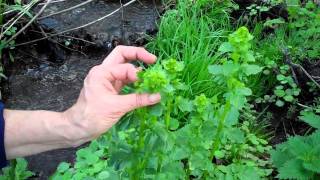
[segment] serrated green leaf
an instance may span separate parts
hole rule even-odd
[[[62,162],[62,164],[61,162],[57,168],[57,170],[59,173],[63,173],[70,168],[70,163]]]
[[[222,151],[218,150],[214,152],[214,156],[218,159],[222,159],[225,155],[226,154]]]
[[[238,88],[237,91],[238,92],[243,95],[245,96],[249,96],[252,95],[252,92],[250,88],[242,87],[244,88]]]
[[[149,111],[150,115],[156,116],[159,117],[162,115],[163,111],[163,107],[160,103],[155,105],[154,105],[150,107],[149,106]]]
[[[181,160],[187,158],[189,154],[188,150],[186,148],[182,148],[178,147],[179,148],[174,149],[173,153],[170,154],[171,159],[174,160]]]
[[[263,25],[266,27],[271,27],[278,24],[283,24],[286,22],[281,18],[277,18],[275,19],[267,20]]]
[[[221,44],[218,50],[219,51],[223,53],[229,52],[233,51],[233,49],[232,45],[228,42],[225,42]]]
[[[288,161],[283,165],[284,166],[279,168],[279,174],[275,177],[282,179],[311,179],[314,175],[315,174],[311,172],[306,170],[302,165],[302,161],[297,159],[292,159]]]
[[[278,146],[280,145],[277,145],[275,150],[272,150],[270,151],[272,163],[278,168],[282,167],[284,164],[285,163],[290,159],[291,159],[291,155],[286,151],[287,150],[280,147]]]
[[[27,164],[28,164],[26,160],[23,158],[17,158],[16,161],[16,169],[21,170],[25,170],[27,168]]]
[[[248,62],[255,62],[255,58],[252,51],[250,51],[246,53],[245,56],[245,60]]]
[[[227,61],[229,62],[224,63],[222,66],[223,75],[226,76],[231,76],[229,75],[233,74],[239,70],[240,66],[239,64],[234,64],[233,62]]]
[[[317,151],[315,152],[319,154],[320,154],[320,146],[319,148],[320,144],[319,142],[320,136],[320,131],[319,129],[317,130],[310,135],[308,137],[309,142],[311,146],[315,147]]]
[[[212,65],[208,67],[209,74],[210,73],[214,75],[217,75],[222,74],[223,70],[221,65]]]
[[[247,76],[256,74],[260,72],[261,72],[262,68],[261,67],[257,65],[252,65],[246,64],[241,66],[243,67],[245,73]]]
[[[315,113],[308,111],[309,112],[304,111],[306,112],[302,112],[301,115],[303,115],[298,117],[303,121],[307,123],[311,126],[315,128],[320,129],[320,116],[315,114]]]
[[[98,174],[98,179],[104,180],[109,178],[110,177],[110,173],[107,171],[103,171]]]
[[[236,124],[238,123],[239,115],[240,115],[238,109],[232,106],[230,109],[230,110],[227,115],[225,120],[225,124],[227,127],[231,127],[231,126]]]
[[[300,136],[296,136],[292,137],[289,137],[288,142],[287,140],[288,149],[291,153],[292,154],[298,157],[301,156],[303,156],[309,153],[309,149],[310,150],[313,148],[310,145],[305,142],[305,138]]]
[[[231,129],[228,131],[227,131],[226,135],[227,133],[227,138],[233,143],[244,143],[245,139],[244,132],[237,128],[233,128]]]
[[[183,112],[189,112],[193,111],[193,107],[194,109],[192,101],[184,98],[181,98],[178,103],[178,105],[179,109]]]
[[[248,180],[248,178],[249,176],[251,180],[252,179],[256,180],[260,179],[260,178],[255,168],[254,167],[242,166],[244,168],[241,168],[241,170],[237,175],[240,180]]]
[[[91,154],[87,154],[86,157],[86,161],[87,163],[92,165],[96,163],[97,161],[98,163],[99,157],[97,155],[90,153]]]
[[[178,120],[174,118],[171,118],[170,121],[170,127],[169,125],[170,130],[175,130],[179,128],[179,124],[180,124]]]
[[[303,167],[308,170],[312,171],[316,173],[320,173],[320,157],[316,157],[315,156],[310,160],[308,161],[310,162],[305,162],[303,163]],[[319,156],[319,154],[317,155]]]

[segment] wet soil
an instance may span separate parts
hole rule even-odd
[[[140,38],[146,33],[150,33],[156,30],[155,20],[158,16],[160,4],[158,1],[138,1],[130,5],[121,9],[121,10],[109,17],[90,26],[85,27],[65,34],[75,36],[79,38],[86,39],[96,43],[96,46],[109,48],[113,41],[120,41],[117,43],[125,44],[129,44]],[[112,12],[122,6],[121,3],[124,4],[129,1],[114,1],[96,0],[70,11],[39,20],[39,25],[45,30],[57,33],[71,28],[78,27],[93,21]],[[70,1],[66,1],[49,5],[44,12],[42,16],[46,16],[48,15],[76,5],[84,2],[87,0],[74,0]],[[35,11],[39,10],[42,6],[38,6]]]
[[[312,128],[307,124],[299,120],[300,113],[304,108],[300,106],[293,104],[289,106],[288,105],[282,108],[276,107],[275,105],[268,109],[274,115],[271,121],[271,125],[270,129],[273,133],[273,136],[270,142],[273,146],[274,145],[284,142],[289,136],[298,135],[304,135],[313,132]],[[295,67],[294,70],[296,78],[296,82],[301,90],[298,100],[301,104],[308,106],[312,106],[316,97],[320,97],[320,91],[316,90],[310,92],[310,87],[306,82],[311,82],[310,78],[299,68]],[[313,77],[316,82],[320,83],[320,60],[311,61],[307,60],[303,60],[302,67]]]
[[[28,110],[43,110],[62,111],[70,107],[76,100],[82,86],[83,80],[91,67],[100,63],[105,55],[103,52],[93,57],[86,58],[78,55],[71,55],[63,65],[58,66],[54,66],[46,64],[40,64],[39,66],[31,67],[26,67],[12,73],[8,79],[4,91],[6,108]],[[73,163],[75,157],[75,153],[78,148],[72,148],[68,149],[56,150],[35,155],[26,158],[29,163],[29,169],[37,174],[36,179],[47,179],[55,170],[58,164],[64,161]]]
[[[90,68],[102,62],[104,58],[111,49],[118,44],[133,45],[143,45],[145,40],[146,34],[152,34],[156,29],[156,22],[158,19],[158,9],[159,3],[151,1],[139,1],[125,8],[121,11],[106,19],[100,22],[82,29],[70,32],[67,35],[91,41],[95,43],[86,49],[77,48],[77,51],[83,51],[83,53],[79,53],[71,51],[58,45],[53,42],[59,42],[63,43],[67,40],[74,44],[70,47],[74,48],[80,44],[72,39],[57,37],[52,41],[42,41],[17,48],[14,52],[15,63],[6,63],[5,68],[8,79],[2,84],[2,95],[7,108],[27,110],[43,110],[62,111],[70,107],[76,100],[82,86],[83,80]],[[113,11],[120,7],[119,1],[110,1],[97,0],[64,14],[61,14],[41,20],[38,25],[47,33],[55,33],[87,23]],[[37,174],[33,179],[47,179],[53,173],[60,162],[73,162],[77,148],[70,148],[68,149],[56,150],[35,155],[27,158],[30,170]],[[65,8],[84,2],[83,0],[70,0],[52,4],[49,6],[44,15],[59,11]],[[21,42],[41,37],[42,36],[30,36],[19,40]]]

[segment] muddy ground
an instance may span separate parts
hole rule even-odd
[[[154,1],[140,1],[134,3],[108,18],[91,26],[65,34],[67,35],[93,42],[93,44],[88,44],[81,41],[59,36],[43,41],[19,47],[14,52],[14,56],[15,62],[6,65],[6,75],[9,77],[2,87],[3,97],[7,108],[27,110],[43,110],[62,111],[70,107],[76,100],[82,85],[83,80],[90,68],[97,64],[101,63],[104,58],[111,49],[118,44],[133,45],[142,45],[145,41],[146,35],[154,33],[159,15],[159,3]],[[55,33],[87,23],[113,11],[121,6],[119,1],[108,1],[98,0],[85,5],[72,11],[43,19],[38,22],[39,27],[46,33]],[[55,170],[58,164],[63,161],[70,162],[74,162],[76,148],[56,150],[28,157],[29,169],[37,174],[33,179],[47,179]],[[44,15],[50,14],[85,1],[83,0],[70,0],[62,2],[51,4],[45,11]],[[33,28],[32,35],[21,39],[19,43],[36,38],[45,36],[37,32],[37,28]],[[58,42],[65,46],[67,40],[70,44],[68,49],[56,43]],[[39,10],[40,6],[33,10],[35,11]]]

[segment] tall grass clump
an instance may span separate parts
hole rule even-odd
[[[174,58],[185,63],[185,68],[183,74],[183,80],[189,88],[185,93],[185,96],[191,96],[203,93],[210,97],[218,92],[219,88],[210,80],[210,76],[207,69],[208,65],[217,62],[219,59],[215,53],[222,40],[225,39],[228,32],[231,28],[229,21],[229,17],[226,11],[232,4],[230,2],[202,1],[193,2],[185,0],[180,0],[176,6],[176,9],[168,10],[162,18],[159,27],[159,31],[156,38],[151,41],[148,45],[148,49],[157,54],[159,59]]]

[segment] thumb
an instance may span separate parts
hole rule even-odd
[[[161,101],[161,97],[159,93],[155,94],[137,94],[133,93],[135,94],[122,95],[120,96],[119,103],[121,103],[123,108],[127,112],[143,107],[156,104]]]

